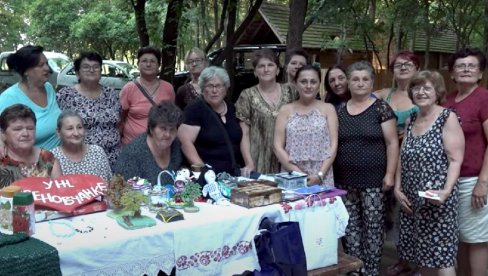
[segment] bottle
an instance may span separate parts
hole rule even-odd
[[[12,185],[13,186],[8,186],[3,188],[1,192],[0,201],[0,233],[7,234],[13,234],[12,216],[13,206],[13,198],[15,194],[21,191],[21,187]]]
[[[13,220],[12,218],[13,232],[16,233],[24,233],[30,236],[35,233],[35,212],[33,196],[31,192],[19,192],[14,195],[13,200],[13,214],[12,212]]]

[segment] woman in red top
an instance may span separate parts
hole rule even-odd
[[[465,154],[461,169],[459,181],[459,235],[460,241],[458,255],[458,275],[485,275],[488,268],[488,208],[487,204],[488,182],[488,152],[487,148],[488,132],[488,91],[479,85],[486,63],[486,59],[482,52],[477,49],[464,48],[458,51],[451,57],[448,64],[451,75],[456,84],[457,90],[447,96],[444,106],[455,110],[461,120],[461,124],[465,137]]]

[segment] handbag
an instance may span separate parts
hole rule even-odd
[[[217,121],[217,122],[221,129],[231,158],[233,172],[232,173],[233,176],[240,176],[240,166],[237,164],[232,144],[230,140],[230,138],[220,119],[217,115],[204,100],[200,97],[199,99],[203,102],[204,106],[209,109],[210,112]]]
[[[133,81],[134,83],[142,93],[149,101],[153,106],[156,105],[155,101],[151,98],[143,86],[136,80]]]
[[[275,223],[266,218],[261,223],[260,229],[265,229],[259,235],[255,236],[254,240],[261,270],[259,271],[255,270],[253,275],[260,276],[276,276],[307,275],[307,265],[305,253],[299,226],[298,222],[285,222]]]

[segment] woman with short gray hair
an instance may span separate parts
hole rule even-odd
[[[225,172],[235,175],[239,170],[241,162],[239,147],[242,138],[242,134],[233,104],[225,100],[230,83],[229,77],[226,71],[218,67],[212,66],[203,70],[199,78],[199,85],[202,90],[202,97],[197,101],[187,106],[184,111],[185,115],[185,120],[178,131],[178,137],[182,144],[182,150],[187,159],[188,163],[192,165],[198,165],[209,164],[216,173]]]
[[[344,202],[350,216],[344,243],[345,252],[359,258],[364,262],[363,275],[379,275],[379,268],[382,252],[384,225],[384,192],[392,188],[394,184],[394,177],[399,153],[398,138],[396,131],[396,119],[392,110],[386,102],[371,95],[374,79],[374,71],[370,63],[362,61],[353,64],[347,69],[348,86],[352,98],[341,104],[337,111],[339,123],[337,156],[334,165],[335,185],[348,191]]]

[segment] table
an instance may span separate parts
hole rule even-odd
[[[85,233],[77,233],[69,238],[56,237],[52,233],[49,222],[37,223],[34,237],[42,240],[55,247],[59,252],[62,275],[156,275],[161,270],[169,274],[175,265],[177,275],[230,275],[249,270],[260,269],[253,241],[261,220],[266,217],[276,221],[288,221],[288,217],[283,208],[278,204],[258,208],[248,209],[236,205],[220,206],[197,202],[200,212],[196,213],[184,213],[185,220],[171,223],[164,223],[158,220],[156,226],[137,230],[127,230],[118,225],[115,220],[107,217],[105,212],[91,214],[60,220],[75,225],[82,225],[94,227],[92,231]],[[338,196],[332,205],[340,209],[346,209]],[[154,217],[153,213],[143,210],[143,214]]]

